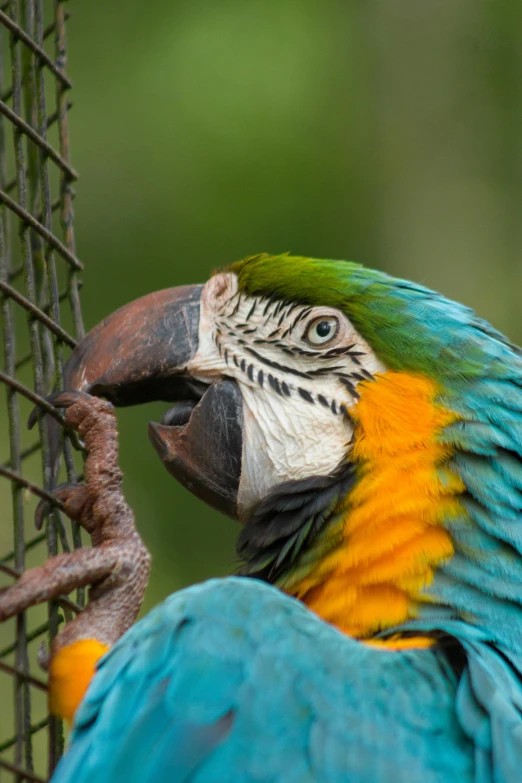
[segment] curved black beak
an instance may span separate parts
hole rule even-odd
[[[237,518],[237,500],[241,468],[243,411],[242,397],[237,382],[231,379],[223,379],[210,386],[192,412],[186,424],[174,426],[149,422],[149,436],[168,471],[189,490],[213,507],[233,518]]]
[[[177,403],[162,420],[162,424],[150,423],[149,434],[152,442],[169,472],[186,487],[218,510],[237,519],[237,497],[241,471],[242,433],[242,400],[237,382],[230,380],[221,380],[211,385],[193,377],[187,367],[197,353],[199,341],[201,284],[168,289],[147,295],[124,306],[101,322],[75,348],[65,366],[64,389],[78,390],[109,399],[115,406],[128,406],[151,401],[164,401]]]

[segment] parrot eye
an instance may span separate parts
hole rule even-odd
[[[307,342],[315,346],[328,344],[337,334],[339,329],[339,322],[337,318],[333,316],[322,316],[309,323],[303,336]]]

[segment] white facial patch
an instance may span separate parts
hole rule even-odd
[[[246,295],[238,290],[238,280],[234,273],[217,274],[209,280],[202,290],[198,351],[188,364],[187,370],[196,378],[206,382],[222,377],[233,377],[240,386],[244,404],[244,420],[242,466],[238,503],[241,518],[248,516],[250,509],[274,487],[284,482],[332,473],[348,455],[353,431],[347,411],[358,400],[357,383],[387,370],[343,313],[330,307],[310,307],[290,302]]]

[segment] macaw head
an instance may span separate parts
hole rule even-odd
[[[247,258],[212,276],[206,284],[171,289],[151,294],[120,309],[92,330],[74,351],[66,367],[66,386],[106,397],[120,406],[158,399],[173,403],[161,422],[148,425],[151,441],[171,474],[202,499],[241,522],[238,547],[243,573],[271,581],[305,602],[328,621],[362,639],[445,615],[484,626],[494,622],[496,635],[504,642],[519,632],[522,536],[522,354],[472,311],[425,288],[352,263],[290,256],[261,255]]]

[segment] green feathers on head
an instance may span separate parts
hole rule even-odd
[[[518,671],[522,671],[520,643],[522,636],[522,419],[522,352],[468,308],[419,285],[347,262],[300,257],[260,255],[242,260],[228,269],[238,275],[240,289],[249,295],[275,298],[311,306],[330,306],[343,311],[380,359],[391,369],[432,378],[439,386],[438,404],[457,414],[457,420],[438,435],[450,455],[446,467],[461,478],[467,490],[460,498],[462,514],[444,522],[455,546],[455,556],[438,567],[432,584],[426,590],[429,600],[419,605],[419,621],[427,628],[440,627],[441,613],[451,621],[479,626],[493,643],[502,643],[516,659]]]
[[[472,310],[424,287],[351,262],[308,258],[286,254],[276,256],[261,254],[237,262],[228,269],[238,275],[240,288],[248,294],[273,297],[315,306],[331,306],[344,312],[375,352],[390,369],[421,373],[436,380],[453,382],[483,376],[485,369],[494,377],[502,377],[503,362],[520,358],[505,337],[475,315]]]

